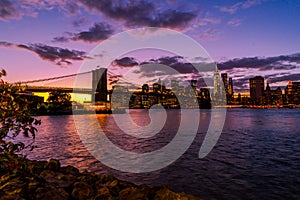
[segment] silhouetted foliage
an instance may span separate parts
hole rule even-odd
[[[53,91],[49,93],[49,97],[48,97],[47,101],[49,104],[48,110],[56,112],[59,111],[70,110],[72,104],[71,103],[71,95],[68,93],[63,92],[59,91]]]
[[[7,153],[13,153],[21,151],[25,148],[29,147],[33,150],[33,142],[26,146],[21,142],[14,142],[16,137],[20,134],[23,134],[24,137],[31,137],[34,142],[35,137],[35,133],[37,132],[36,126],[41,124],[41,121],[31,117],[31,108],[29,103],[27,99],[22,95],[25,91],[26,87],[24,87],[19,84],[11,84],[4,81],[3,82],[2,77],[7,75],[6,74],[5,70],[0,71],[0,72],[0,154]]]

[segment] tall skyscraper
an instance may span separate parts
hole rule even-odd
[[[191,87],[196,90],[197,86],[197,80],[191,80]]]
[[[223,84],[227,98],[228,98],[228,86],[227,73],[222,73],[221,76]]]
[[[179,85],[179,82],[176,80],[171,80],[171,87],[172,91],[176,94],[177,93],[179,88],[178,89]]]
[[[250,85],[250,95],[251,99],[257,102],[258,100],[259,102],[260,97],[262,97],[264,93],[264,78],[261,76],[257,76],[253,78],[251,78],[249,79]]]
[[[220,99],[222,98],[221,95],[221,88],[220,79],[220,75],[217,67],[216,65],[216,69],[214,73],[214,96],[216,99]]]
[[[105,68],[101,68],[92,71],[92,90],[93,92],[92,97],[92,101],[94,102],[103,101],[107,101],[107,69]]]
[[[229,78],[228,89],[228,95],[230,99],[232,99],[234,95],[233,88],[233,83],[232,78]]]
[[[142,87],[142,92],[144,93],[148,93],[149,91],[149,85],[147,84],[143,84]]]

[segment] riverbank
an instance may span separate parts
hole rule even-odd
[[[120,199],[125,200],[144,199],[163,200],[168,199],[173,200],[195,200],[199,198],[183,193],[178,193],[171,191],[168,187],[164,186],[151,188],[145,185],[138,186],[132,183],[120,180],[110,175],[101,175],[86,171],[81,172],[76,168],[72,166],[61,166],[59,160],[51,159],[48,161],[43,161],[29,160],[16,155],[6,155],[0,154],[0,196],[2,200],[11,199],[62,200],[82,200],[90,199],[97,200],[105,200]]]

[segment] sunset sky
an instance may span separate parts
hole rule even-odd
[[[240,1],[236,0],[216,1],[205,0],[201,1],[195,0],[140,1],[76,0],[72,1],[62,0],[0,0],[0,68],[4,68],[8,74],[6,78],[8,82],[31,80],[77,73],[86,55],[97,45],[114,34],[134,28],[147,27],[163,27],[173,29],[181,32],[192,38],[201,44],[215,61],[219,63],[220,72],[227,72],[229,77],[233,77],[236,91],[247,88],[249,78],[258,75],[262,75],[270,82],[273,87],[286,85],[289,80],[300,81],[300,1],[288,0],[248,0]],[[127,58],[125,64],[137,64],[150,61],[139,58]],[[182,62],[172,57],[166,57],[172,60],[173,64]],[[161,59],[156,57],[146,59]],[[119,62],[120,66],[125,63]]]

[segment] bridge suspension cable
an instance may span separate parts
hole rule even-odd
[[[41,79],[26,81],[17,82],[15,83],[25,84],[32,83],[43,82],[47,81],[60,79],[67,78],[79,75],[87,74],[93,72],[91,71],[87,71],[89,72],[84,72],[76,74],[65,75],[63,76],[49,78]]]

